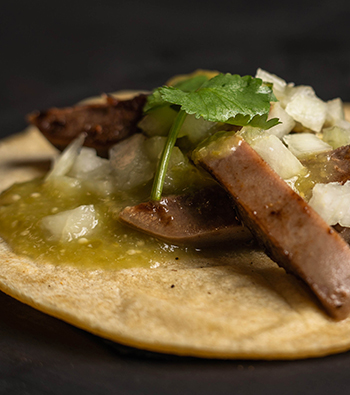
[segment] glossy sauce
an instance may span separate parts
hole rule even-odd
[[[62,193],[61,189],[41,180],[34,180],[26,183],[14,185],[0,196],[0,235],[11,247],[16,254],[25,255],[40,261],[48,261],[55,264],[70,264],[93,268],[107,268],[156,267],[180,259],[185,255],[192,254],[198,254],[201,252],[167,244],[120,224],[115,218],[120,209],[126,205],[124,198],[118,198],[114,195],[100,196],[83,187],[76,190],[72,188],[69,193]],[[74,208],[84,204],[94,204],[99,223],[92,235],[67,242],[54,241],[50,239],[40,222],[43,217]]]
[[[331,160],[331,153],[310,157],[303,161],[303,165],[307,168],[306,169],[305,173],[300,175],[296,181],[294,185],[297,191],[307,202],[311,199],[312,195],[312,190],[314,186],[318,183],[326,183],[330,181],[335,175],[335,171],[334,164]]]

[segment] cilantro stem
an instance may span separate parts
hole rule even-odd
[[[178,134],[180,130],[187,115],[184,110],[180,110],[173,123],[170,130],[159,162],[156,171],[151,193],[151,200],[159,201],[161,198],[164,182],[170,159],[172,151],[177,139]]]

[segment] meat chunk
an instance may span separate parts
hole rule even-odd
[[[346,146],[340,147],[331,152],[329,156],[329,160],[330,164],[329,164],[331,175],[329,179],[328,177],[328,182],[339,182],[344,183],[350,179],[350,146],[348,145]]]
[[[37,127],[48,140],[58,149],[62,150],[74,139],[84,131],[87,135],[84,146],[95,148],[100,156],[107,157],[109,148],[121,140],[133,134],[137,131],[137,123],[141,119],[144,105],[146,101],[146,95],[139,95],[129,100],[119,100],[110,96],[106,96],[106,102],[102,104],[95,104],[77,105],[72,107],[62,108],[52,108],[48,110],[40,112],[35,112],[28,115],[28,121]]]
[[[307,159],[302,161],[302,164],[308,168],[311,173],[310,177],[317,179],[318,182],[322,183],[337,182],[344,183],[350,179],[350,146],[346,145],[338,148],[332,151],[319,154],[312,158]]]
[[[334,229],[328,226],[316,212],[278,176],[260,156],[241,138],[233,135],[199,150],[196,155],[195,160],[212,174],[217,180],[233,197],[237,208],[243,222],[263,245],[268,255],[281,266],[298,276],[306,282],[331,316],[337,319],[342,319],[348,316],[350,312],[350,248]]]
[[[227,193],[219,186],[210,187],[203,189],[191,194],[187,194],[162,198],[159,202],[151,201],[134,206],[127,207],[120,213],[119,218],[122,222],[139,230],[152,235],[157,238],[176,244],[188,244],[200,247],[220,242],[235,242],[252,239],[252,235],[246,227],[242,226],[236,215],[231,199]]]

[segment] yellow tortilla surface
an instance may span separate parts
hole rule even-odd
[[[5,242],[0,240],[0,289],[9,295],[46,313],[105,338],[127,345],[159,352],[213,358],[291,359],[321,356],[350,349],[350,318],[338,323],[327,316],[304,284],[291,275],[287,274],[261,252],[247,249],[234,252],[223,257],[219,250],[216,257],[195,261],[174,261],[165,267],[116,270],[88,270],[66,265],[61,266],[36,262],[25,257],[13,254]],[[42,174],[47,170],[48,162],[56,153],[35,128],[30,128],[25,132],[0,142],[0,189],[5,189],[15,182],[21,182]]]

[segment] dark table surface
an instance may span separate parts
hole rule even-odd
[[[161,84],[174,74],[190,72],[197,68],[217,69],[226,72],[252,75],[261,67],[297,84],[312,85],[323,100],[339,97],[350,102],[350,4],[349,0],[292,1],[289,6],[279,1],[175,1],[72,1],[49,2],[41,0],[13,1],[1,6],[0,19],[0,136],[4,137],[20,131],[26,126],[25,115],[32,110],[72,104],[87,96],[123,89],[150,89]],[[0,393],[7,394],[210,394],[350,394],[350,353],[301,361],[217,361],[159,355],[113,344],[39,312],[0,293]]]

